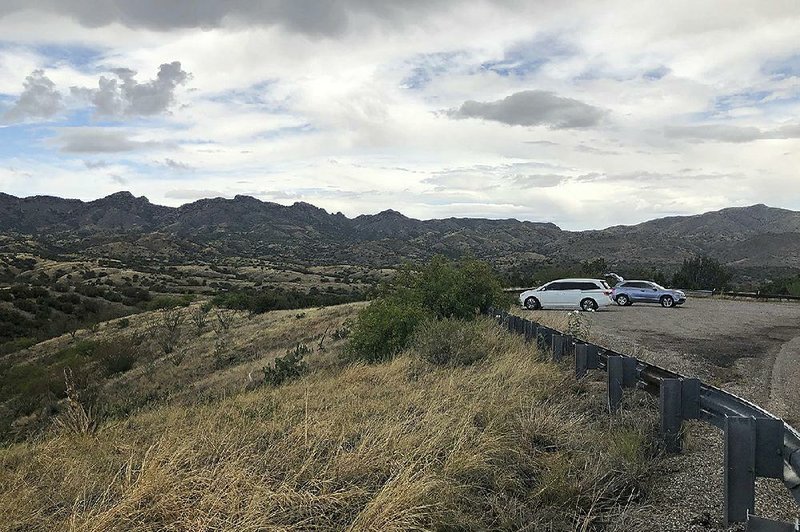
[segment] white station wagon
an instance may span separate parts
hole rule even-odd
[[[597,279],[560,279],[548,283],[538,288],[523,292],[519,297],[520,304],[525,308],[530,310],[547,309],[580,309],[586,311],[592,311],[611,305],[613,302],[611,298],[612,290],[606,281]]]

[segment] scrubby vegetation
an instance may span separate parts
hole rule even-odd
[[[358,301],[365,299],[365,293],[355,292],[340,294],[320,291],[317,287],[312,287],[308,292],[294,291],[287,291],[273,288],[269,289],[236,291],[220,294],[213,298],[213,303],[217,306],[237,310],[247,311],[252,314],[259,314],[274,310],[295,309],[316,306],[326,306]]]
[[[392,282],[383,288],[383,294],[360,313],[352,331],[349,354],[350,358],[373,362],[387,359],[408,346],[415,331],[425,319],[452,319],[471,320],[483,310],[506,299],[501,290],[500,284],[488,264],[473,260],[454,263],[441,256],[436,256],[425,266],[417,268],[407,266],[401,270]]]
[[[445,318],[436,326],[457,332],[453,345],[479,345],[486,356],[468,365],[427,363],[426,339],[384,364],[339,365],[314,371],[280,385],[195,403],[164,404],[94,428],[80,415],[37,440],[0,448],[0,522],[10,529],[151,530],[306,530],[310,529],[391,530],[635,530],[639,500],[644,496],[647,465],[652,459],[653,411],[629,405],[630,415],[609,419],[603,410],[602,382],[576,383],[555,365],[539,362],[533,347],[481,318],[470,323]],[[287,313],[285,323],[300,331],[309,326]]]

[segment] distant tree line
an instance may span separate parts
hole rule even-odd
[[[334,305],[363,300],[368,298],[369,294],[365,292],[355,291],[347,293],[335,293],[322,291],[313,286],[308,292],[275,288],[270,288],[239,290],[222,293],[215,296],[212,301],[215,306],[231,309],[246,311],[252,314],[259,314],[275,310],[293,309]]]
[[[679,268],[671,275],[656,266],[630,266],[610,267],[603,258],[560,264],[527,264],[518,265],[507,271],[502,280],[508,286],[539,286],[554,279],[576,277],[602,278],[605,274],[612,271],[628,279],[641,279],[650,280],[665,286],[688,289],[723,290],[729,288],[733,273],[718,260],[707,256],[701,256],[684,260]],[[780,287],[791,291],[791,280],[781,281]],[[800,277],[797,281],[800,290]]]

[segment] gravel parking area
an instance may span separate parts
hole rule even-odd
[[[685,306],[670,309],[644,304],[622,307],[613,306],[596,313],[584,314],[590,327],[589,336],[593,341],[687,376],[694,376],[757,403],[796,426],[800,425],[800,303],[787,303],[691,298]],[[723,485],[722,469],[723,451],[721,432],[706,423],[687,423],[684,453],[660,461],[658,470],[654,471],[648,501],[652,508],[637,528],[643,530],[743,530],[743,526],[726,529],[722,523]],[[779,480],[758,479],[756,513],[768,517],[788,520],[800,517],[800,509]],[[521,315],[543,323],[554,323],[563,317],[563,311],[542,311],[532,312],[521,310]]]
[[[697,376],[708,382],[743,396],[795,424],[800,421],[800,304],[699,298],[689,300],[685,306],[670,309],[644,304],[622,307],[615,306],[589,316],[592,332],[623,352],[634,353],[642,359],[690,376]]]

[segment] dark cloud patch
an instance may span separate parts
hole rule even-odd
[[[195,169],[194,167],[190,165],[170,158],[165,158],[162,164],[166,167],[173,170],[178,171],[191,171]]]
[[[281,26],[289,30],[315,36],[334,36],[342,34],[350,28],[363,27],[363,18],[372,18],[391,26],[416,22],[423,15],[454,4],[453,0],[405,0],[401,2],[390,0],[241,0],[231,1],[209,0],[195,0],[191,2],[154,0],[105,0],[100,2],[83,0],[42,0],[32,3],[27,0],[4,0],[0,6],[0,16],[17,11],[32,9],[52,11],[68,16],[89,27],[97,27],[118,23],[129,27],[165,31],[180,28],[213,28],[223,26]]]
[[[792,125],[786,125],[771,129],[763,129],[753,126],[741,126],[721,124],[709,124],[707,125],[681,126],[669,126],[664,129],[665,136],[669,138],[686,139],[701,141],[710,141],[734,143],[742,143],[760,140],[800,138],[800,124]]]
[[[156,115],[164,112],[175,102],[175,91],[178,86],[186,83],[191,76],[183,70],[179,61],[174,62],[162,64],[155,79],[140,83],[135,78],[136,72],[126,68],[118,68],[111,71],[115,77],[100,76],[97,89],[90,89],[75,87],[71,88],[73,95],[89,99],[93,104],[98,115],[103,116],[143,116]]]
[[[101,160],[94,161],[88,160],[84,160],[84,165],[89,169],[95,169],[107,167],[109,163],[107,161]]]
[[[549,188],[554,187],[568,180],[569,176],[554,174],[542,174],[520,175],[522,174],[509,176],[512,183],[517,186],[524,188]]]
[[[163,147],[163,143],[151,141],[141,141],[130,138],[129,134],[125,131],[108,128],[82,127],[66,128],[59,130],[55,138],[51,142],[63,153],[113,153],[137,151]]]
[[[19,122],[34,118],[48,118],[59,112],[63,107],[61,94],[56,90],[55,85],[45,74],[43,70],[34,70],[25,80],[23,84],[24,89],[16,103],[4,113],[4,120],[10,122]]]
[[[672,70],[667,67],[662,65],[656,68],[647,71],[642,74],[642,77],[647,80],[653,81],[658,80],[668,75]]]
[[[555,129],[591,127],[597,125],[605,114],[603,110],[572,98],[561,97],[551,92],[536,90],[527,90],[512,94],[504,99],[490,102],[466,101],[459,108],[446,112],[449,116],[460,119],[473,118],[495,121],[510,125],[533,126],[543,125]]]

